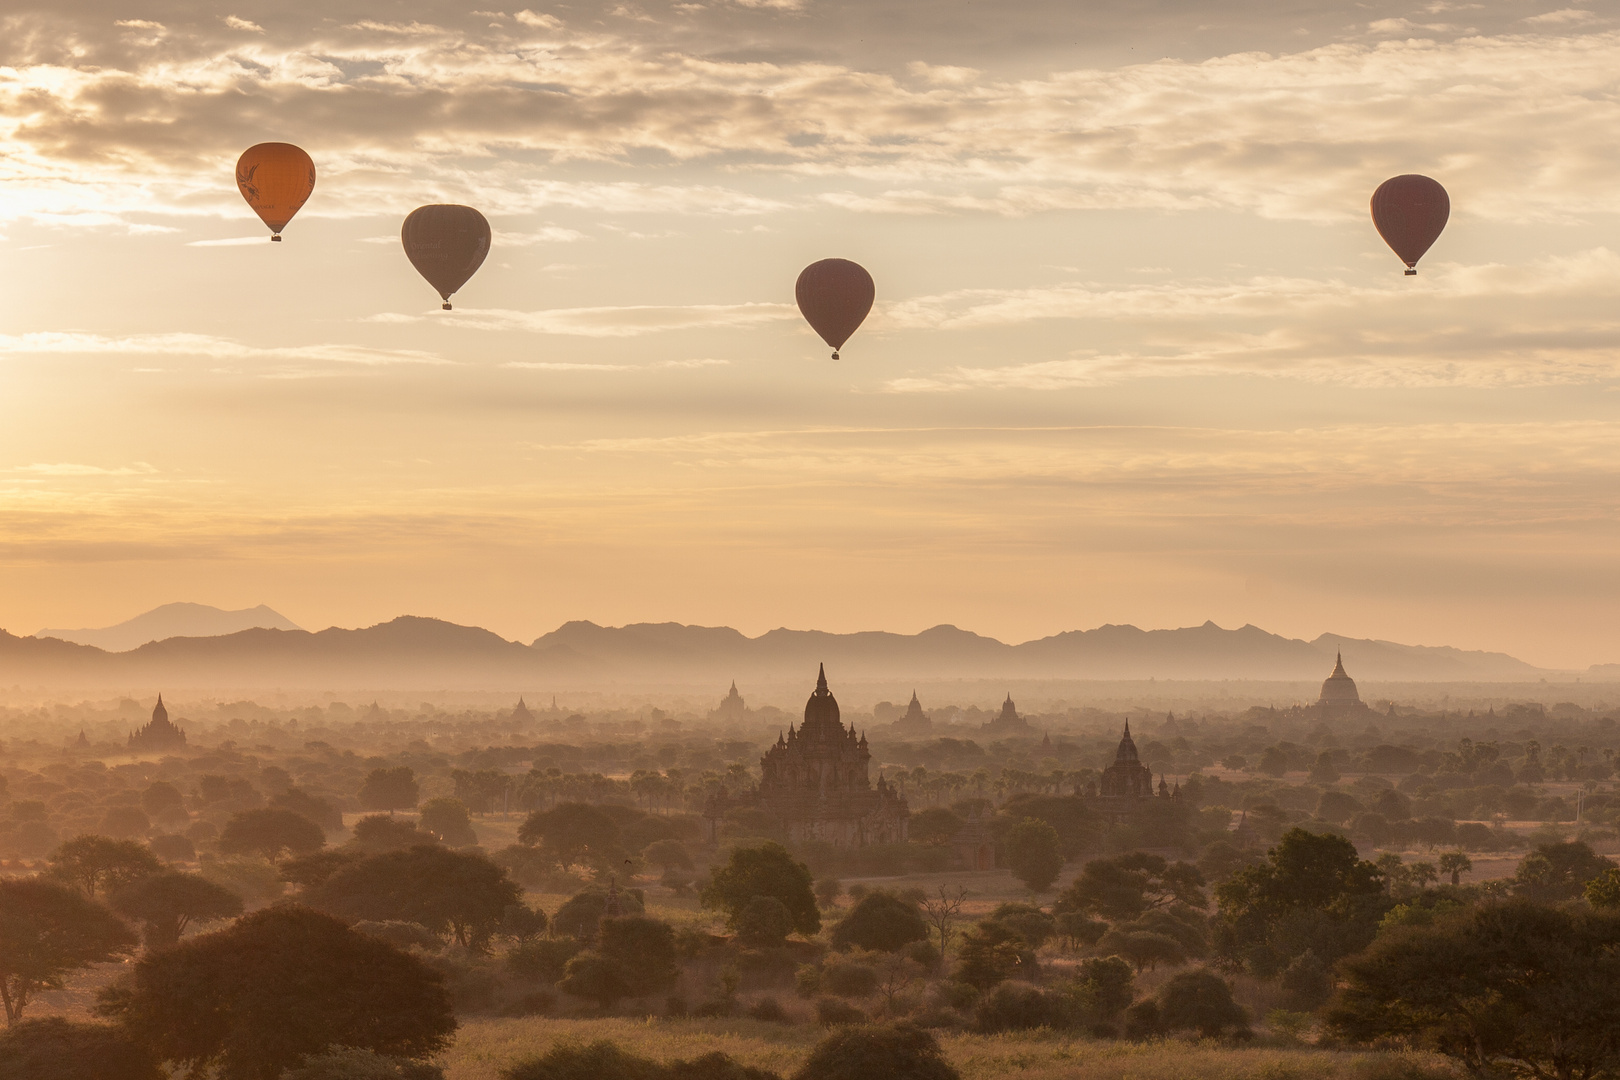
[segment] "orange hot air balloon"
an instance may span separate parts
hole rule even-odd
[[[271,241],[281,242],[281,232],[310,196],[316,181],[315,166],[308,154],[296,145],[269,141],[252,146],[241,155],[236,166],[236,180],[243,196],[272,232]]]
[[[805,268],[798,277],[795,288],[797,304],[807,322],[833,350],[832,359],[840,359],[839,350],[869,314],[875,295],[875,285],[869,273],[857,263],[835,258],[821,260]]]
[[[431,204],[414,209],[406,218],[402,228],[402,240],[407,256],[418,271],[441,295],[443,310],[451,310],[449,299],[477,270],[486,258],[491,246],[491,229],[483,215],[473,207],[451,204]]]
[[[1406,265],[1405,275],[1416,275],[1416,264],[1441,234],[1449,218],[1450,202],[1446,190],[1435,180],[1419,174],[1405,174],[1388,179],[1377,188],[1371,199],[1371,214],[1379,234]]]

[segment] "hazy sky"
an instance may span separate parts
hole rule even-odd
[[[1150,627],[1215,622],[1504,650],[1550,666],[1620,660],[1620,181],[1620,22],[1612,5],[1164,1],[744,0],[554,4],[496,11],[410,0],[289,0],[274,5],[10,0],[0,22],[0,623],[15,631],[112,623],[167,600],[275,608],[308,628],[432,614],[527,639],[570,618],[911,631],[948,621],[1013,641],[1113,621]],[[475,204],[495,227],[494,252],[446,314],[399,249],[399,221],[417,204]],[[1451,191],[1453,219],[1416,278],[1407,278],[1366,217],[1372,188],[1402,171],[1432,174]],[[836,363],[790,306],[798,269],[829,255],[859,260],[877,279],[878,307]],[[241,149],[266,139],[298,142],[321,171],[314,197],[274,246],[231,179]]]

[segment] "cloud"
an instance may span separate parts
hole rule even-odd
[[[226,26],[239,30],[262,34],[266,32],[263,27],[253,22],[234,15],[227,15],[223,20]]]
[[[431,316],[435,322],[476,329],[601,338],[625,338],[678,330],[743,328],[798,317],[794,306],[774,303],[748,303],[724,305],[648,305],[520,311],[493,309],[458,309],[451,314]],[[373,316],[371,321],[415,321],[424,317],[389,314]]]
[[[191,241],[184,245],[190,247],[227,247],[257,245],[269,242],[269,238],[266,234],[248,237],[236,237]],[[398,237],[390,238],[397,242]]]
[[[144,462],[138,462],[133,465],[114,468],[71,463],[37,463],[8,470],[13,473],[33,474],[52,477],[117,476],[150,475],[159,472],[156,468]]]
[[[281,347],[250,346],[225,338],[193,333],[137,334],[117,336],[71,331],[43,331],[12,335],[0,335],[0,355],[103,354],[197,356],[220,360],[257,361],[294,361],[366,366],[401,364],[447,364],[451,362],[425,351],[380,349],[361,346],[330,344]]]
[[[1523,18],[1523,22],[1536,26],[1572,26],[1596,21],[1597,17],[1593,12],[1580,9],[1566,8]]]

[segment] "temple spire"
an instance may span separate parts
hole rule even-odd
[[[825,676],[824,663],[820,663],[819,667],[817,685],[817,689],[821,691],[827,690],[828,686],[827,681]]]

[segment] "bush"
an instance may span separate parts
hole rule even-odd
[[[604,914],[607,902],[606,890],[593,886],[578,892],[562,905],[550,921],[554,933],[571,936],[585,940],[594,940],[598,925]],[[620,890],[619,899],[622,915],[640,915],[644,913],[644,903],[640,889]]]
[[[916,905],[887,892],[872,892],[863,897],[833,929],[831,937],[834,947],[844,949],[854,946],[875,951],[895,951],[910,943],[928,939],[929,930]]]
[[[888,1026],[848,1026],[835,1031],[816,1046],[792,1080],[871,1080],[877,1076],[891,1080],[960,1080],[959,1074],[944,1057],[933,1035],[911,1024]]]
[[[444,1072],[437,1065],[381,1055],[363,1049],[344,1047],[306,1058],[300,1066],[282,1072],[280,1080],[444,1080]]]
[[[609,1042],[600,1041],[584,1047],[565,1043],[555,1045],[544,1055],[521,1062],[502,1071],[502,1080],[780,1080],[776,1075],[765,1070],[744,1066],[718,1051],[691,1061],[672,1061],[667,1065],[632,1054]]]
[[[1014,930],[1027,944],[1031,949],[1039,949],[1052,935],[1056,927],[1055,918],[1034,905],[1018,902],[1000,904],[990,915],[990,919]]]
[[[836,998],[824,997],[816,1002],[817,1021],[823,1026],[830,1027],[837,1025],[860,1024],[867,1022],[866,1014],[857,1008]]]
[[[847,961],[832,961],[822,969],[819,987],[827,993],[844,997],[865,997],[875,992],[880,981],[876,969],[866,965]]]
[[[974,1012],[974,1028],[985,1033],[1045,1028],[1057,1030],[1072,1026],[1074,1011],[1069,1001],[1061,995],[1026,986],[1003,984],[994,989],[980,1001]]]
[[[1141,1041],[1157,1037],[1163,1033],[1163,1027],[1157,1003],[1150,999],[1133,1004],[1125,1012],[1124,1037],[1130,1040]]]
[[[165,1074],[149,1050],[133,1041],[121,1028],[103,1024],[76,1023],[57,1016],[20,1022],[0,1030],[0,1076],[22,1080],[163,1080]]]
[[[1333,994],[1334,981],[1326,965],[1316,957],[1312,950],[1308,949],[1294,959],[1281,976],[1280,983],[1287,996],[1287,1008],[1301,1012],[1311,1012],[1325,1004]]]
[[[1160,1018],[1164,1028],[1170,1031],[1194,1029],[1203,1037],[1214,1038],[1226,1032],[1243,1032],[1248,1030],[1247,1012],[1233,999],[1230,984],[1210,971],[1200,969],[1178,973],[1161,990],[1158,998]]]
[[[782,1006],[773,997],[764,997],[759,1000],[747,1010],[747,1015],[752,1018],[758,1020],[784,1023],[790,1022],[790,1018]]]
[[[781,945],[793,929],[792,915],[781,901],[771,896],[756,896],[744,907],[735,920],[738,941],[742,944],[755,947],[765,947]]]

